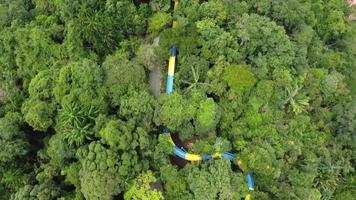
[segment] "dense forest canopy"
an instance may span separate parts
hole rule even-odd
[[[354,200],[356,195],[356,24],[352,20],[355,15],[355,6],[350,6],[351,1],[341,0],[180,0],[178,8],[173,12],[173,2],[166,0],[0,0],[0,199],[23,200],[85,200],[131,199],[136,200],[188,200],[243,199],[248,191],[244,172],[253,171],[256,189],[251,193],[252,199]],[[186,151],[199,154],[228,151],[234,153],[242,162],[236,163],[221,159],[190,163],[175,157],[167,136],[161,134],[167,126]],[[154,95],[150,89],[149,74],[157,69],[167,76],[167,61],[172,45],[177,45],[178,53],[173,94],[164,94],[165,79],[162,79],[161,96]],[[176,29],[170,28],[173,20],[177,22]]]

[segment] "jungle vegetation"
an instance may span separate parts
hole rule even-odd
[[[247,169],[253,171],[256,190],[250,195],[257,200],[332,200],[353,200],[356,196],[356,24],[348,20],[351,10],[346,0],[180,0],[178,9],[173,13],[171,2],[167,0],[133,1],[128,0],[0,0],[0,199],[23,200],[108,200],[112,199],[155,200],[188,200],[243,199],[248,190],[244,173]],[[232,152],[243,161],[239,166],[225,159],[212,160],[198,163],[188,163],[175,157],[166,136],[162,135],[164,127],[168,127],[181,142],[183,148],[192,153]],[[167,60],[173,43],[179,50],[175,77],[174,92],[170,95],[164,94],[165,78],[162,79],[162,94],[155,97],[149,89],[148,75],[155,67],[162,67],[163,77],[167,74]],[[175,29],[170,28],[173,20],[178,21]],[[159,44],[153,44],[158,37]]]

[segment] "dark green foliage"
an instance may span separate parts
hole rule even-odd
[[[77,155],[81,163],[82,167],[79,173],[81,184],[81,191],[86,199],[111,199],[113,195],[128,189],[128,181],[134,177],[138,172],[146,168],[145,166],[141,166],[145,163],[138,163],[137,156],[135,152],[127,150],[127,151],[119,154],[114,151],[107,149],[97,142],[92,142],[87,146],[78,150]]]
[[[236,40],[231,33],[227,32],[218,26],[214,20],[210,19],[204,19],[196,23],[197,28],[203,40],[202,44],[203,46],[201,51],[203,56],[213,63],[220,55],[226,57],[227,61],[235,63],[241,61],[241,56],[239,52],[238,53],[239,46]]]
[[[79,47],[90,48],[100,56],[104,56],[112,52],[117,48],[119,43],[129,34],[135,34],[139,35],[144,33],[146,25],[146,16],[148,9],[144,6],[138,8],[133,5],[131,1],[126,0],[120,1],[110,1],[106,3],[103,1],[92,1],[92,0],[83,2],[78,0],[74,1],[65,0],[67,1],[55,1],[54,4],[61,19],[73,28],[74,34],[68,35],[72,38],[67,38],[70,45],[71,46],[79,45]],[[75,40],[79,38],[79,42]]]
[[[129,61],[126,56],[118,53],[118,55],[108,56],[103,64],[103,67],[105,78],[104,84],[107,89],[109,93],[109,97],[112,98],[113,105],[118,105],[118,101],[123,94],[125,94],[130,86],[136,88],[140,87],[144,82],[146,78],[144,70],[142,66],[134,62]]]
[[[12,113],[8,112],[3,118],[0,118],[0,145],[2,146],[2,150],[0,152],[0,160],[3,164],[14,161],[14,160],[27,154],[29,150],[29,146],[28,141],[24,138],[24,133],[21,129],[23,124],[23,119],[19,113]]]
[[[201,58],[197,56],[188,56],[186,57],[180,57],[179,62],[179,69],[178,67],[176,74],[175,72],[175,77],[176,81],[175,82],[179,84],[179,87],[187,87],[186,90],[190,90],[197,87],[199,88],[204,87],[208,86],[206,85],[208,84],[204,83],[207,77],[207,72],[209,68],[209,64],[206,60]]]
[[[242,55],[246,58],[247,62],[251,63],[255,66],[259,68],[265,68],[268,70],[273,69],[276,67],[287,67],[292,65],[294,61],[295,52],[295,48],[293,44],[285,33],[283,27],[279,26],[274,22],[265,17],[260,16],[255,14],[248,15],[244,14],[239,21],[232,25],[231,26],[232,32],[234,36],[238,38],[241,48]]]
[[[356,196],[355,182],[356,138],[355,134],[356,50],[356,25],[349,16],[356,8],[347,6],[347,0],[181,0],[174,11],[170,0],[0,0],[0,199],[43,200],[149,199],[188,200],[244,199],[248,192],[246,173],[252,171],[255,179],[255,189],[250,193],[252,199],[265,200],[275,199],[350,200]],[[229,151],[237,157],[233,162],[223,159],[189,163],[175,156],[170,139],[174,140],[183,151],[199,154]],[[174,92],[168,95],[152,96],[149,84],[155,82],[155,94],[164,93],[170,50],[174,44],[177,48],[174,79]],[[152,70],[163,80],[148,81]],[[166,126],[172,135],[164,134]],[[176,27],[171,28],[174,20]]]
[[[70,145],[74,145],[74,144],[78,146],[84,143],[84,141],[88,135],[90,135],[91,128],[93,127],[95,117],[97,114],[93,107],[89,107],[81,108],[77,103],[72,103],[68,105],[65,104],[61,110],[60,110],[58,115],[59,119],[58,121],[57,130],[63,134],[65,139],[67,140]]]
[[[0,27],[5,26],[9,26],[12,22],[21,23],[21,24],[27,22],[31,19],[30,9],[31,5],[30,1],[22,0],[14,0],[16,1],[8,0],[1,0],[0,3]]]

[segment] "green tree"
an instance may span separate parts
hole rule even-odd
[[[196,167],[190,166],[185,169],[187,174],[187,181],[190,189],[194,195],[194,199],[233,199],[235,195],[236,190],[232,184],[232,179],[233,175],[232,173],[230,161],[226,159],[222,159],[213,161],[203,164],[202,168],[200,169]]]
[[[169,165],[163,165],[160,169],[160,176],[164,185],[163,184],[164,190],[164,194],[165,198],[170,200],[177,199],[184,199],[188,200],[189,199],[193,199],[193,197],[188,188],[188,183],[185,179],[183,175],[179,172],[175,166]]]
[[[122,95],[126,93],[129,87],[139,88],[143,85],[146,78],[144,68],[140,65],[135,62],[130,62],[126,56],[118,53],[117,55],[108,56],[104,62],[102,67],[104,71],[104,85],[107,89],[109,93],[108,95],[112,99],[112,103],[114,106],[118,106],[118,101]]]
[[[119,163],[115,157],[118,154],[110,150],[104,148],[100,143],[92,142],[87,147],[77,150],[77,156],[79,159],[82,166],[79,172],[79,176],[81,191],[86,199],[105,199],[109,200],[115,195],[122,191],[125,181],[124,179],[120,179],[120,176],[117,172],[119,165]]]
[[[177,93],[174,93],[169,95],[165,95],[161,97],[162,101],[162,105],[159,109],[159,113],[156,119],[155,120],[156,124],[163,124],[173,130],[178,130],[178,128],[188,122],[194,117],[196,110],[183,96]]]
[[[30,200],[35,199],[44,200],[56,198],[60,196],[60,188],[52,181],[48,181],[42,184],[32,185],[27,185],[22,188],[14,194],[12,195],[10,199],[13,200]]]
[[[203,46],[201,50],[203,57],[207,59],[212,62],[220,56],[224,56],[229,62],[238,62],[241,60],[241,56],[238,51],[239,47],[237,41],[230,32],[227,32],[223,29],[218,26],[214,20],[209,19],[205,19],[200,21],[196,22],[197,29],[199,33],[203,40]]]
[[[50,70],[44,70],[37,74],[31,81],[29,87],[29,93],[30,97],[24,102],[21,109],[25,119],[27,123],[28,123],[35,129],[33,130],[46,131],[53,123],[54,113],[55,109],[55,105],[52,93],[54,85],[54,79],[57,74],[57,70],[48,69]]]
[[[162,193],[158,190],[154,188],[153,188],[152,184],[154,184],[157,180],[151,171],[147,171],[146,173],[142,174],[137,177],[129,190],[125,193],[124,198],[126,200],[154,200],[162,200],[164,199]]]
[[[268,71],[277,67],[286,67],[294,65],[295,47],[286,34],[285,30],[280,26],[266,17],[262,17],[255,14],[244,14],[237,23],[231,24],[231,34],[238,39],[240,46],[239,51],[244,59],[245,57],[247,62],[259,68],[266,68]]]
[[[56,117],[56,124],[55,128],[57,132],[64,134],[70,144],[81,145],[89,136],[93,134],[92,129],[94,125],[94,121],[99,113],[105,113],[108,107],[104,98],[105,90],[103,80],[103,72],[101,68],[91,60],[84,59],[84,60],[78,62],[74,62],[62,67],[56,80],[55,81],[53,91],[54,97],[56,101],[60,106],[60,108]]]
[[[119,43],[124,40],[126,35],[140,35],[145,32],[146,22],[147,22],[146,17],[148,11],[147,6],[136,7],[131,1],[115,1],[105,2],[89,1],[83,2],[78,0],[74,1],[64,0],[66,1],[55,1],[54,3],[57,13],[64,22],[72,27],[76,33],[68,35],[76,38],[68,38],[69,45],[73,47],[76,43],[81,47],[89,48],[102,57],[111,53],[117,48]],[[75,40],[79,38],[79,42]]]
[[[250,69],[249,70],[249,66],[243,65],[233,65],[226,68],[225,69],[223,74],[222,77],[228,84],[231,89],[235,92],[240,94],[241,93],[245,91],[249,91],[254,85],[256,81],[254,75]]]
[[[154,14],[153,14],[151,18],[149,19],[148,24],[148,30],[151,34],[156,35],[160,32],[165,28],[170,25],[171,21],[171,17],[169,14],[162,12],[158,12]]]
[[[205,133],[214,129],[218,121],[218,113],[217,115],[218,110],[217,106],[214,101],[214,100],[210,98],[206,100],[201,102],[198,110],[196,115],[197,131],[199,133]]]
[[[24,132],[21,130],[23,125],[23,119],[19,113],[13,113],[9,112],[2,118],[0,118],[0,141],[2,148],[0,152],[0,159],[3,164],[10,163],[18,158],[26,155],[29,151],[29,144],[25,137]]]
[[[207,86],[206,82],[205,81],[207,77],[207,72],[209,68],[209,62],[206,60],[200,57],[196,56],[187,56],[185,57],[179,57],[179,66],[176,71],[175,74],[175,84],[176,82],[180,89],[181,88],[187,87],[187,91],[197,87],[200,88]]]
[[[146,128],[150,127],[153,118],[156,105],[156,103],[153,96],[145,90],[135,91],[133,89],[129,89],[128,93],[121,97],[119,101],[119,106],[118,115],[122,118],[127,120],[132,119],[133,119],[140,122],[142,127],[146,127]]]

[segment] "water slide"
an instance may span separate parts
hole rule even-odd
[[[200,161],[212,159],[226,158],[238,164],[240,164],[243,162],[240,160],[238,160],[234,154],[229,152],[221,152],[223,153],[216,152],[212,154],[201,154],[203,155],[195,154],[187,153],[187,152],[175,145],[174,141],[171,137],[170,132],[168,128],[166,128],[163,133],[164,134],[169,135],[169,140],[173,147],[174,154],[181,158],[190,161]],[[168,73],[167,77],[166,94],[171,94],[173,91],[174,79],[174,75],[177,53],[177,49],[174,45],[171,50],[171,54],[169,58]],[[247,182],[249,191],[253,191],[254,189],[254,180],[252,174],[252,172],[248,172],[246,175]],[[175,0],[174,5],[174,10],[176,10],[178,5],[178,0]],[[248,194],[245,198],[245,200],[249,200],[251,199],[250,194]],[[172,28],[176,28],[176,21],[173,21]]]

